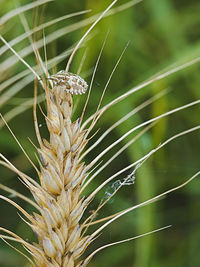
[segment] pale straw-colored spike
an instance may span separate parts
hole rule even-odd
[[[91,241],[89,236],[81,237],[82,228],[80,223],[83,213],[88,205],[80,195],[80,188],[86,176],[86,172],[84,163],[79,163],[78,158],[79,152],[82,148],[82,144],[85,143],[84,137],[85,133],[80,131],[80,119],[73,123],[71,122],[72,106],[72,96],[66,92],[66,90],[58,85],[54,85],[53,89],[45,88],[47,104],[47,110],[46,121],[50,136],[50,142],[41,139],[37,124],[36,107],[36,100],[34,111],[36,130],[40,146],[38,152],[41,160],[39,177],[40,179],[41,187],[32,189],[32,193],[41,210],[40,215],[34,212],[32,220],[32,228],[37,234],[40,248],[43,254],[42,258],[33,252],[34,257],[39,266],[43,266],[44,262],[48,261],[50,266],[65,266],[74,266]]]

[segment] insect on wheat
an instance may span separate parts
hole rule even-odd
[[[62,70],[55,74],[50,76],[51,77],[48,79],[53,81],[53,86],[58,86],[60,87],[68,93],[73,94],[79,95],[84,94],[87,90],[88,86],[86,82],[79,76],[75,74],[68,72],[64,71],[66,70]]]

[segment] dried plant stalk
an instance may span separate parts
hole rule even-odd
[[[38,150],[41,160],[41,171],[39,175],[41,186],[34,190],[32,190],[34,197],[41,209],[42,215],[35,214],[32,227],[37,234],[39,242],[38,248],[43,252],[39,255],[32,253],[39,266],[80,266],[81,263],[74,263],[84,251],[91,241],[90,236],[82,237],[81,234],[82,228],[79,222],[88,203],[80,195],[80,188],[86,176],[86,168],[84,163],[79,164],[79,156],[87,141],[85,137],[87,131],[80,131],[80,121],[79,119],[74,122],[71,121],[72,107],[72,95],[65,90],[62,86],[57,85],[51,90],[46,87],[47,111],[46,121],[50,136],[50,141],[44,140],[39,142],[41,146]]]

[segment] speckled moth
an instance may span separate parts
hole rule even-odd
[[[51,75],[49,79],[53,81],[53,85],[63,87],[66,92],[69,93],[78,95],[79,94],[84,94],[87,90],[88,86],[86,82],[79,76],[75,74],[68,72],[64,71],[66,70],[62,70],[57,73],[53,75]]]

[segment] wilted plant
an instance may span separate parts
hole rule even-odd
[[[24,55],[20,55],[11,47],[16,41],[9,44],[1,35],[1,39],[5,45],[4,49],[10,49],[27,67],[35,76],[34,123],[39,146],[37,150],[39,157],[39,168],[34,164],[16,139],[25,154],[37,172],[40,183],[19,170],[1,154],[2,164],[17,174],[22,182],[30,191],[34,198],[35,202],[2,184],[1,189],[14,194],[31,204],[36,211],[30,214],[12,200],[4,196],[0,196],[18,209],[23,216],[22,220],[29,225],[37,237],[39,243],[30,243],[9,230],[1,227],[2,233],[0,237],[6,242],[15,241],[23,245],[30,254],[32,259],[20,251],[30,262],[34,266],[86,266],[97,252],[109,246],[131,240],[138,237],[131,238],[102,246],[83,258],[80,258],[87,248],[98,236],[104,228],[123,215],[135,209],[151,203],[159,199],[168,193],[184,186],[197,176],[199,171],[184,183],[142,203],[106,217],[95,219],[102,208],[117,192],[122,186],[134,184],[137,170],[157,151],[168,143],[182,135],[198,130],[199,126],[183,131],[171,137],[138,160],[117,172],[108,178],[89,194],[85,195],[86,188],[101,171],[121,153],[154,125],[160,119],[176,112],[200,103],[200,99],[179,107],[146,121],[131,129],[110,145],[88,164],[84,162],[84,157],[100,143],[108,133],[138,111],[162,96],[165,92],[160,93],[146,101],[115,123],[91,145],[87,146],[89,140],[93,138],[91,132],[98,121],[105,111],[131,94],[154,82],[197,62],[199,58],[159,74],[125,93],[103,107],[101,105],[106,90],[114,72],[123,54],[119,58],[105,86],[100,100],[97,106],[96,112],[84,121],[84,117],[98,64],[104,47],[104,43],[96,63],[89,86],[80,76],[69,72],[70,64],[76,52],[92,29],[117,1],[115,0],[95,21],[78,43],[69,53],[71,53],[66,69],[53,75],[48,74],[48,68],[43,62],[39,53],[39,43],[30,40],[36,57],[37,69],[31,67],[23,59]],[[41,136],[37,117],[37,105],[38,101],[37,92],[39,82],[45,91],[46,113],[41,110],[45,119],[49,134],[47,139]],[[111,185],[112,192],[108,192],[97,208],[87,218],[83,218],[87,208],[100,190],[110,182],[114,183]],[[108,161],[103,164],[99,162],[105,154],[118,144],[130,134],[143,126],[147,126],[130,141],[115,153]],[[73,95],[82,95],[88,90],[88,96],[79,118],[72,122],[73,104]],[[29,30],[24,22],[26,34],[20,38],[30,37],[33,31]],[[132,171],[127,177],[114,180],[119,176],[128,170]],[[102,225],[92,232],[88,231],[89,227],[98,224]],[[1,118],[13,135],[15,137],[3,117]],[[25,11],[27,7],[18,9],[19,13]],[[41,3],[48,1],[37,1]],[[28,7],[33,8],[34,4]]]

